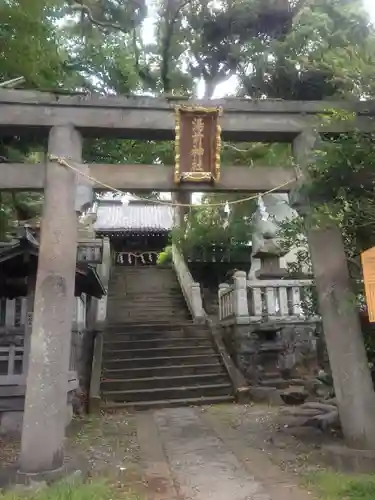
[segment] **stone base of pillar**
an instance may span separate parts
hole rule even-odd
[[[30,473],[21,471],[17,471],[16,480],[16,486],[20,485],[28,487],[32,486],[35,483],[49,483],[57,481],[63,478],[67,475],[65,464],[64,466],[54,470],[36,473]]]
[[[254,337],[253,328],[249,325],[236,325],[234,331],[234,348],[236,365],[247,380],[254,384],[258,379],[258,339],[256,335]]]
[[[89,414],[100,414],[101,407],[101,403],[102,401],[100,397],[90,397],[89,400],[89,409],[88,407]]]
[[[82,462],[81,459],[78,467],[77,460],[72,460],[61,467],[57,469],[48,471],[43,471],[36,473],[29,473],[19,470],[17,471],[15,480],[16,488],[21,486],[30,487],[37,483],[46,483],[46,485],[62,480],[69,484],[73,484],[84,481],[88,477],[89,471],[89,463]]]

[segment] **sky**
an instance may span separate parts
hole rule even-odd
[[[370,15],[370,16],[374,23],[375,21],[375,0],[364,0],[364,4]]]

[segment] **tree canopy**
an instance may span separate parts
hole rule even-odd
[[[191,0],[156,0],[150,3],[143,0],[47,0],[4,0],[0,6],[0,31],[1,37],[0,82],[23,75],[23,87],[64,92],[95,92],[103,94],[169,94],[189,96],[212,97],[220,85],[225,84],[228,94],[253,98],[302,99],[331,99],[336,97],[369,99],[373,97],[375,77],[375,31],[359,0],[224,0],[220,3]],[[340,220],[356,249],[372,243],[371,223],[359,230],[358,214],[370,213],[372,208],[371,143],[373,137],[354,134],[328,145],[327,156],[313,179],[325,188],[320,191],[320,203],[341,204]],[[86,140],[84,147],[85,159],[110,163],[173,163],[173,143],[114,140]],[[280,144],[224,144],[222,158],[223,168],[228,164],[277,164],[290,162],[290,147]],[[19,193],[2,195],[0,212],[3,237],[9,222],[18,217],[34,216],[40,208],[40,197]],[[15,137],[4,137],[0,143],[0,156],[6,159],[33,157],[44,148],[44,144],[27,142]],[[248,237],[250,233],[249,216],[255,203],[247,203],[232,210],[230,219],[237,232]],[[192,216],[190,227],[201,224],[211,225],[213,220],[223,216],[219,210],[202,209],[202,214]],[[231,200],[228,196],[212,195],[205,200]]]

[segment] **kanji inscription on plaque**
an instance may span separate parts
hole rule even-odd
[[[214,182],[219,180],[220,174],[221,128],[219,124],[219,117],[221,114],[221,108],[205,108],[198,106],[177,106],[175,109],[176,126],[175,127],[176,136],[175,141],[175,182],[178,183],[185,181],[200,182]]]

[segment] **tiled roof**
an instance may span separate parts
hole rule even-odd
[[[26,226],[19,229],[19,237],[7,245],[0,246],[0,275],[11,280],[22,277],[22,278],[36,272],[38,264],[39,244]],[[99,298],[106,294],[105,289],[97,272],[94,266],[87,264],[76,264],[75,292],[77,296],[83,293]],[[13,282],[8,283],[3,280],[0,287],[0,297],[6,297],[13,298],[19,296],[26,296],[27,292],[25,281]],[[24,255],[32,256],[25,265]],[[24,264],[21,266],[19,260],[21,256]]]
[[[149,203],[129,202],[129,204],[122,204],[118,202],[107,202],[99,203],[97,210],[97,218],[93,228],[97,231],[168,231],[172,229],[173,225],[173,208],[169,206]]]

